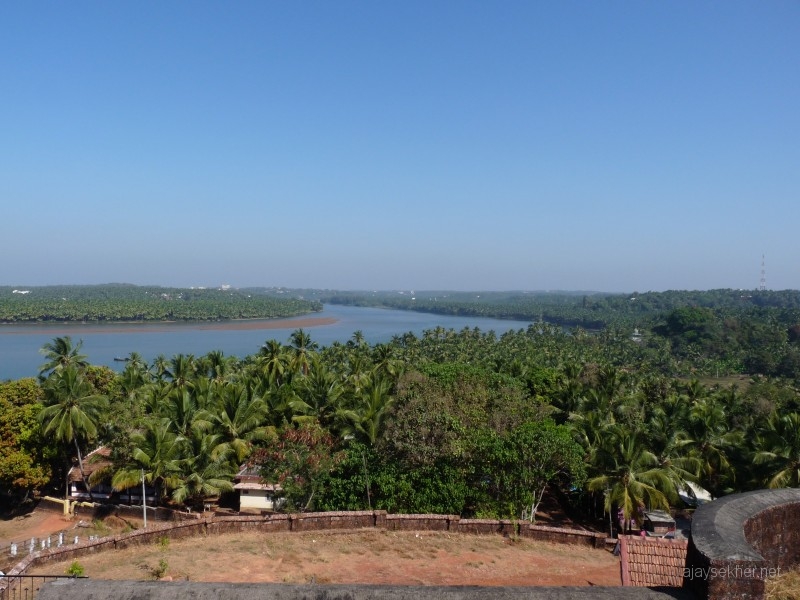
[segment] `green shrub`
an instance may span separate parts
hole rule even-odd
[[[162,558],[159,562],[159,566],[151,570],[151,574],[154,579],[160,579],[164,577],[168,569],[168,564],[166,560]]]

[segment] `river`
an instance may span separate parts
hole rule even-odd
[[[256,353],[267,340],[274,339],[287,344],[290,334],[299,327],[296,318],[271,321],[268,329],[210,329],[207,323],[145,324],[64,324],[0,325],[0,381],[37,376],[39,367],[46,361],[38,351],[55,337],[70,335],[74,342],[83,341],[81,353],[87,356],[91,364],[108,366],[119,371],[125,364],[114,360],[138,351],[148,363],[161,354],[170,357],[177,354],[203,355],[211,351],[220,350],[227,356],[243,357]],[[448,316],[388,309],[325,305],[324,311],[305,316],[312,319],[335,319],[332,324],[304,327],[312,340],[325,347],[336,341],[344,343],[357,331],[361,331],[366,341],[372,344],[388,342],[393,336],[411,332],[419,336],[425,330],[441,327],[458,331],[466,327],[501,333],[527,327],[530,322],[476,317]]]

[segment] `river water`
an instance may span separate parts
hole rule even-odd
[[[203,324],[125,324],[115,325],[75,324],[61,325],[45,324],[12,326],[0,325],[0,381],[37,376],[39,367],[46,361],[38,351],[55,337],[70,335],[75,343],[83,341],[81,353],[87,356],[90,364],[105,365],[119,371],[125,364],[114,359],[137,351],[148,363],[161,353],[169,358],[177,354],[203,355],[211,351],[220,350],[227,356],[243,357],[256,353],[265,342],[272,339],[288,344],[290,334],[298,328],[296,318],[274,321],[275,328],[246,330],[224,330],[203,328]],[[336,341],[343,343],[351,339],[354,332],[361,331],[369,344],[388,342],[393,336],[411,332],[419,336],[425,330],[441,327],[458,331],[466,327],[501,333],[528,327],[529,322],[475,317],[459,317],[386,309],[325,305],[324,311],[306,316],[312,318],[332,318],[337,320],[334,324],[309,327],[304,329],[319,346],[327,346]]]

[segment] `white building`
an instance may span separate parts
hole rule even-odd
[[[234,488],[239,493],[239,511],[256,513],[276,511],[284,503],[280,497],[281,487],[277,484],[264,483],[256,467],[249,467],[244,465],[236,476]]]

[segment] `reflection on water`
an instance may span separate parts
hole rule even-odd
[[[203,324],[152,324],[108,325],[76,324],[64,326],[42,325],[18,326],[0,326],[0,380],[13,379],[37,375],[39,367],[44,361],[38,350],[56,336],[71,335],[74,341],[83,340],[82,351],[92,364],[103,365],[120,370],[125,363],[114,361],[114,357],[124,357],[136,351],[148,362],[160,354],[170,357],[176,354],[202,355],[214,350],[221,350],[225,355],[242,357],[256,353],[265,341],[272,339],[287,343],[290,335],[297,327],[296,319],[283,319],[287,326],[271,329],[226,331],[203,328]],[[323,311],[309,316],[338,319],[334,324],[306,328],[312,339],[323,347],[338,341],[343,343],[350,339],[355,331],[361,331],[366,341],[372,344],[390,341],[393,336],[409,332],[419,335],[425,330],[439,326],[457,331],[466,327],[501,333],[526,327],[530,322],[471,317],[446,316],[395,310],[326,305]]]

